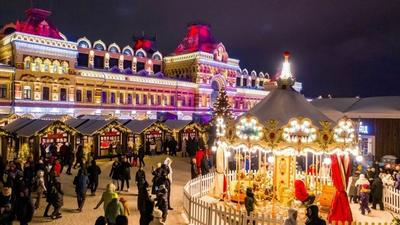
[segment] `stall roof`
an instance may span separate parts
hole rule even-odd
[[[53,114],[44,114],[44,115],[40,117],[40,119],[45,120],[57,120],[64,121],[68,120],[72,118],[70,115],[64,114],[57,114],[59,115]]]
[[[158,121],[156,120],[131,120],[123,125],[127,128],[133,133],[139,134],[143,132],[144,130],[152,125]]]
[[[90,120],[86,119],[78,119],[72,118],[74,119],[70,119],[64,122],[66,123],[66,124],[71,127],[76,128],[80,126],[86,122]]]
[[[17,119],[3,127],[5,131],[9,132],[10,133],[14,133],[25,126],[33,122],[34,120],[27,118],[20,118],[18,119]]]
[[[388,96],[384,97],[378,97],[356,98],[336,98],[320,99],[316,99],[311,102],[315,107],[319,108],[322,112],[328,116],[333,119],[337,119],[343,116],[347,116],[351,118],[400,118],[400,96]]]
[[[49,120],[45,120],[37,119],[38,120],[33,120],[33,122],[16,131],[17,136],[22,137],[29,137],[33,136],[38,132],[44,129],[54,122],[54,121]]]
[[[191,123],[193,121],[187,120],[166,120],[164,123],[169,129],[174,130],[180,130],[182,129]]]
[[[99,130],[103,128],[114,121],[115,120],[89,120],[76,128],[78,131],[84,135],[89,135],[89,136],[93,135]]]
[[[112,120],[113,118],[113,116],[111,115],[82,115],[77,118],[83,119],[98,120]]]

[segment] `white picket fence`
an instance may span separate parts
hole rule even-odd
[[[213,181],[215,173],[211,173],[191,180],[184,186],[183,203],[184,212],[191,225],[245,225],[249,224],[262,225],[279,225],[283,224],[284,218],[278,217],[272,218],[271,212],[267,212],[248,215],[246,212],[207,202],[201,199],[203,196],[207,195]],[[390,187],[385,187],[384,192],[384,201],[385,209],[389,210],[395,213],[400,213],[400,191]],[[387,223],[377,223],[359,222],[355,221],[350,224],[353,225],[390,225]],[[229,171],[227,175],[228,180],[231,181],[236,180],[236,171]],[[334,222],[328,225],[351,225],[347,223]],[[323,183],[331,183],[330,178],[323,178]]]
[[[384,198],[383,200],[384,206],[386,210],[389,210],[395,213],[400,213],[400,190],[396,189],[393,187],[391,187],[385,186],[384,191]]]

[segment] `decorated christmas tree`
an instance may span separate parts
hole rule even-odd
[[[232,111],[226,91],[224,88],[220,89],[220,90],[217,98],[213,105],[213,109],[212,107],[213,113],[212,122],[213,124],[216,119],[216,118],[221,116],[226,121],[233,119]]]

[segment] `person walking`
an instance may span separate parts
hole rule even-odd
[[[77,149],[76,156],[75,155],[76,161],[73,167],[75,170],[78,164],[79,164],[80,167],[84,166],[83,165],[83,161],[84,155],[83,146],[80,144]]]
[[[145,150],[142,144],[141,144],[139,148],[138,156],[139,160],[139,166],[141,167],[145,167],[144,156],[145,158]]]
[[[368,180],[366,179],[364,174],[361,174],[355,185],[358,189],[360,206],[362,216],[363,215],[365,215],[365,212],[370,213],[371,211],[368,204],[369,204],[370,192],[370,184]]]
[[[167,218],[168,212],[168,205],[167,194],[167,190],[165,186],[166,185],[160,185],[160,187],[157,193],[157,201],[156,206],[161,212],[162,210],[162,222],[165,222]]]
[[[248,216],[254,211],[256,203],[256,201],[254,197],[254,194],[251,188],[247,188],[246,192],[246,196],[244,200],[244,202],[246,210]]]
[[[359,177],[359,173],[357,170],[349,179],[349,183],[348,187],[347,192],[349,196],[349,200],[350,204],[352,202],[357,204],[358,202],[358,196],[357,189],[356,185],[355,185]]]
[[[126,157],[123,157],[122,160],[120,168],[121,173],[120,177],[121,181],[121,191],[125,190],[124,189],[124,183],[126,183],[127,188],[127,192],[131,191],[130,190],[130,186],[131,172],[131,165],[128,161]]]
[[[197,165],[196,162],[196,158],[192,158],[191,163],[191,179],[193,179],[197,177],[198,175]]]
[[[146,179],[145,172],[142,167],[139,167],[139,168],[136,173],[135,177],[135,181],[137,186],[138,192],[140,189],[140,187],[146,183],[147,183]]]
[[[380,210],[384,210],[383,197],[383,183],[380,177],[378,176],[376,176],[371,186],[372,200],[372,205],[373,203],[372,209],[376,209],[376,206],[378,203]]]
[[[77,211],[80,212],[81,212],[85,202],[86,196],[87,188],[89,184],[89,180],[87,176],[83,170],[81,169],[80,168],[77,175],[74,179],[73,183],[75,186],[75,190],[77,197],[77,202],[78,206]]]
[[[106,189],[103,193],[101,198],[100,200],[94,209],[97,209],[102,203],[103,205],[104,213],[105,213],[107,206],[111,201],[112,199],[117,198],[118,200],[118,193],[114,192],[116,191],[116,188],[114,184],[113,183],[109,183],[108,185],[107,183]]]
[[[110,161],[112,161],[114,156],[114,151],[113,144],[112,141],[109,145],[108,149],[108,153]]]
[[[116,184],[117,188],[117,191],[120,190],[119,180],[121,179],[121,164],[117,158],[112,165],[111,171],[110,172],[109,177],[112,178],[113,183]]]
[[[176,151],[177,153],[177,144],[178,144],[174,137],[171,137],[171,138],[168,143],[169,153],[172,156],[177,156]]]
[[[57,180],[55,180],[55,182],[53,186],[52,185],[51,196],[51,203],[54,208],[54,210],[51,216],[52,219],[58,219],[62,217],[60,210],[63,205],[63,198],[64,192],[63,192],[61,183]]]
[[[163,182],[167,189],[168,211],[169,210],[173,210],[172,206],[171,208],[171,203],[170,199],[171,195],[172,181],[172,177],[173,173],[172,168],[172,161],[168,156],[164,162],[164,175],[167,179]]]
[[[36,185],[35,183],[36,189],[36,194],[35,209],[37,209],[40,207],[40,203],[43,195],[43,193],[47,191],[45,184],[44,175],[44,171],[40,170],[39,170],[35,179]]]
[[[71,171],[74,161],[74,154],[72,146],[70,143],[67,143],[66,146],[66,150],[64,159],[65,163],[68,167],[67,168],[66,174],[68,175],[72,175]]]
[[[101,174],[101,170],[99,166],[97,164],[95,160],[93,160],[92,159],[91,164],[88,168],[88,169],[89,187],[91,191],[91,195],[94,196],[96,192],[98,186],[99,180],[99,175]]]
[[[208,163],[207,155],[204,155],[201,160],[201,175],[203,175],[203,176],[208,174],[209,172],[209,161]]]
[[[113,198],[107,206],[105,212],[105,216],[107,219],[109,225],[115,225],[116,223],[116,217],[120,215],[124,215],[124,208],[120,201],[119,202],[118,198]]]
[[[24,189],[20,191],[19,195],[16,200],[14,208],[14,210],[16,218],[20,223],[20,225],[28,225],[28,223],[32,220],[34,212],[34,207],[30,196],[29,195],[29,190],[28,188],[24,188]]]
[[[131,214],[130,211],[128,202],[125,198],[121,197],[119,200],[123,206],[124,210],[124,214],[125,216],[129,216]]]

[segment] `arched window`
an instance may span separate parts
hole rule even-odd
[[[103,45],[99,43],[97,43],[94,45],[94,49],[101,51],[104,51],[105,49]]]
[[[28,56],[24,58],[24,68],[26,69],[30,69],[32,61],[32,58],[29,56]]]
[[[111,46],[113,47],[110,47],[109,51],[113,53],[118,53],[119,52],[117,48],[115,46]]]
[[[90,46],[88,42],[84,40],[80,40],[82,41],[79,41],[78,46],[80,48],[89,48],[89,46]]]
[[[129,49],[124,49],[123,52],[124,55],[133,55],[132,51]]]
[[[41,67],[42,61],[40,58],[36,58],[34,62],[35,62],[35,65],[34,70],[37,71],[41,71]]]
[[[142,51],[138,51],[137,53],[136,51],[136,56],[139,57],[143,57],[141,58],[145,57],[145,55]]]
[[[45,59],[44,62],[44,71],[47,72],[51,72],[50,69],[51,61],[49,59]]]
[[[54,60],[53,63],[52,69],[52,73],[59,73],[60,62],[58,60]]]
[[[68,62],[65,62],[65,60],[62,64],[62,72],[64,73],[68,73]]]

